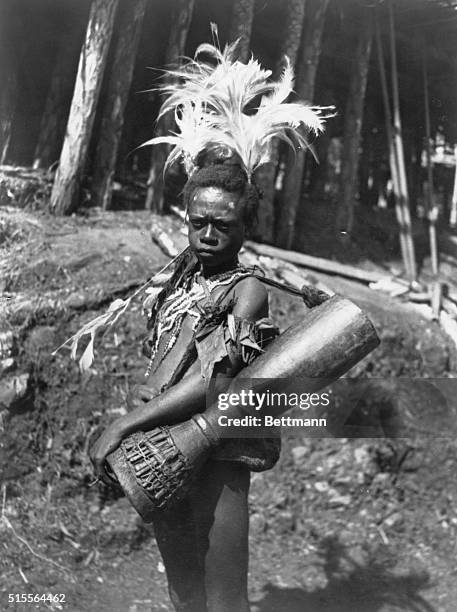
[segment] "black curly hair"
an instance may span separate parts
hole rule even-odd
[[[187,211],[194,193],[198,188],[209,187],[217,187],[225,190],[229,192],[239,194],[243,202],[243,219],[247,230],[251,231],[257,220],[257,214],[260,197],[260,192],[255,183],[249,182],[246,174],[242,168],[238,165],[228,164],[212,164],[199,169],[190,177],[185,186],[183,192],[183,203]]]

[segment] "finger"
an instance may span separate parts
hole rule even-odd
[[[104,465],[104,469],[107,479],[108,480],[104,481],[106,483],[112,486],[114,484],[118,484],[118,481],[115,474],[112,469],[110,464],[106,461],[105,461]]]
[[[98,458],[95,462],[94,469],[96,478],[97,478],[103,482],[107,485],[111,485],[112,481],[109,477],[106,471],[105,466],[105,461],[104,457],[103,459]]]
[[[103,472],[103,473],[100,477],[101,481],[106,485],[108,486],[112,486],[113,484],[113,480],[108,474],[104,467]]]

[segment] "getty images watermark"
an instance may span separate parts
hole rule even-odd
[[[343,378],[335,382],[311,379],[252,379],[220,381],[210,389],[207,397],[208,405],[218,407],[218,423],[223,437],[232,438],[255,437],[270,437],[278,434],[280,429],[287,429],[288,433],[297,437],[368,438],[410,438],[416,436],[447,438],[457,436],[457,378],[414,378],[398,377],[386,378]]]
[[[318,393],[274,392],[269,390],[257,392],[252,389],[242,389],[238,392],[228,393],[219,393],[217,399],[218,408],[222,412],[233,406],[252,409],[260,415],[247,414],[241,417],[232,417],[222,414],[218,417],[218,424],[223,427],[327,427],[327,418],[309,418],[286,416],[275,416],[267,411],[273,410],[288,410],[292,408],[298,408],[303,411],[307,411],[311,408],[326,407],[330,405],[330,392]]]

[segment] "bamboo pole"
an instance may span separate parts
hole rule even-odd
[[[436,208],[433,204],[433,169],[432,165],[431,136],[430,111],[428,88],[428,74],[427,70],[425,52],[423,52],[422,60],[423,76],[424,101],[426,136],[427,181],[427,191],[426,195],[427,213],[429,224],[430,247],[432,262],[432,271],[434,276],[438,276],[439,268],[436,235],[436,224],[437,212]]]
[[[403,216],[408,257],[410,266],[409,270],[408,279],[411,284],[416,282],[417,275],[414,246],[409,205],[408,187],[407,183],[403,144],[400,111],[399,91],[398,84],[398,72],[396,51],[395,30],[392,0],[389,0],[388,5],[391,60],[391,66],[393,109],[393,129],[394,145],[396,153],[398,166],[398,173],[400,192],[400,200],[403,211]]]
[[[428,87],[428,76],[425,51],[423,46],[422,61],[423,82],[426,137],[427,180],[426,206],[429,231],[429,236],[431,263],[433,277],[432,298],[431,302],[434,320],[439,320],[439,314],[441,307],[441,284],[439,281],[439,267],[438,250],[436,228],[436,223],[438,215],[438,211],[437,207],[433,205],[433,169],[432,165],[431,136],[430,111]]]
[[[454,185],[453,189],[452,202],[450,216],[450,220],[449,220],[451,228],[455,228],[457,225],[457,144],[454,148],[455,166]]]
[[[379,13],[377,5],[375,11],[375,33],[381,88],[384,108],[386,132],[389,157],[389,163],[391,174],[395,198],[395,210],[397,219],[399,226],[399,238],[402,257],[406,273],[409,278],[410,274],[410,264],[405,232],[405,225],[403,209],[400,203],[400,193],[398,173],[398,165],[396,153],[394,145],[392,125],[392,117],[388,92],[386,72],[384,57],[379,25]]]

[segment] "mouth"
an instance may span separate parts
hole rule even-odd
[[[213,256],[215,255],[215,251],[210,249],[198,249],[197,251],[198,255],[207,256]]]

